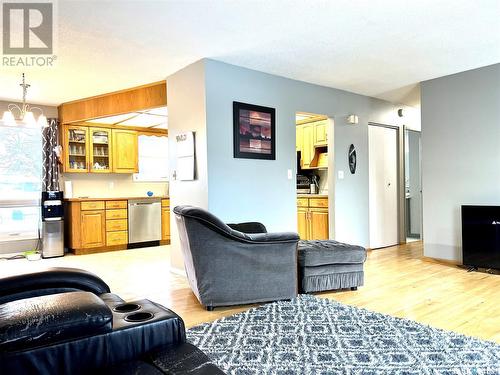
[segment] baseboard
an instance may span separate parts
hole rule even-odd
[[[451,266],[457,266],[462,265],[461,262],[453,260],[437,258],[427,257],[428,256],[423,256],[420,258],[424,261],[428,262],[441,264]]]

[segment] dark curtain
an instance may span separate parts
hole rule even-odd
[[[59,140],[58,123],[57,119],[48,119],[49,126],[42,130],[43,168],[42,191],[59,191],[59,172],[57,152],[58,152]]]

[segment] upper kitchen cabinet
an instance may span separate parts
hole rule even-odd
[[[315,130],[313,124],[304,124],[306,125],[301,125],[302,129],[302,138],[301,145],[302,143],[301,156],[302,168],[305,169],[309,168],[314,156],[314,132]]]
[[[63,171],[68,173],[138,173],[138,131],[133,130],[129,130],[68,125],[64,125],[63,129],[64,147],[63,145],[64,161]]]
[[[112,141],[113,147],[113,172],[118,173],[138,173],[138,135],[137,131],[117,129],[113,129],[112,132],[113,137]]]
[[[315,146],[327,145],[328,138],[327,131],[327,120],[324,120],[320,121],[314,122],[315,136],[314,142]]]
[[[64,171],[69,172],[84,173],[88,172],[89,162],[89,132],[87,127],[77,126],[68,126],[64,128],[63,135],[63,140],[65,153],[64,164]]]
[[[94,173],[139,173],[139,160],[138,137],[142,135],[162,137],[168,136],[167,123],[168,117],[166,91],[166,82],[162,81],[141,86],[78,100],[61,104],[58,108],[62,143],[63,172]]]
[[[296,122],[296,150],[300,152],[301,161],[300,159],[301,169],[307,169],[324,168],[325,166],[327,152],[328,136],[328,119],[324,116],[309,116],[301,115],[306,118]]]
[[[111,129],[99,128],[89,128],[90,138],[90,145],[89,149],[90,153],[90,172],[99,173],[110,173],[112,170],[112,133]]]

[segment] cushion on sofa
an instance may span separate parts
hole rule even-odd
[[[89,292],[69,292],[59,294],[40,296],[10,302],[0,305],[0,352],[15,350],[19,348],[31,348],[72,338],[88,336],[111,331],[113,315],[107,305],[97,296]]]
[[[346,244],[331,240],[303,240],[298,242],[298,259],[299,265],[308,267],[313,266],[318,266],[334,264],[356,264],[363,263],[366,259],[366,249],[360,246]]]

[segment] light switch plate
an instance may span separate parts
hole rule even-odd
[[[344,179],[344,172],[343,170],[339,170],[338,173],[338,179]]]
[[[291,180],[293,178],[293,174],[291,169],[288,169],[287,172],[288,179]]]

